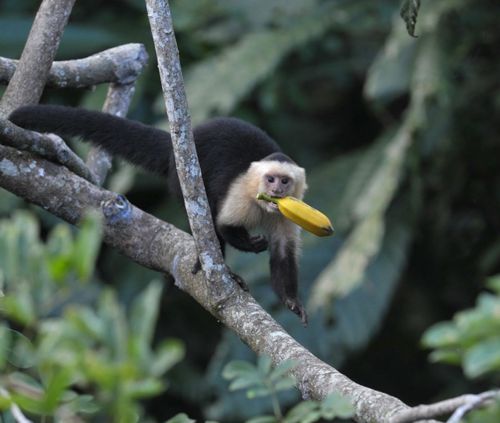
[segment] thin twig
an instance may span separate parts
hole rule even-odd
[[[412,422],[423,419],[426,419],[453,413],[462,407],[476,402],[477,398],[484,398],[485,400],[500,396],[500,390],[493,390],[478,395],[468,394],[445,400],[432,404],[415,406],[399,413],[390,420],[390,423],[403,423]]]
[[[464,404],[457,408],[450,418],[448,419],[447,423],[459,423],[466,414],[474,409],[479,407],[483,405],[491,400],[496,398],[500,400],[500,391],[489,391],[481,394],[468,396],[469,400]]]

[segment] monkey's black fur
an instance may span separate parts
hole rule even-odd
[[[297,296],[297,239],[287,230],[276,228],[279,233],[273,235],[273,240],[262,235],[250,236],[244,218],[236,223],[226,223],[216,222],[224,202],[230,205],[240,203],[227,198],[231,188],[240,175],[248,174],[252,162],[270,162],[269,167],[275,166],[276,162],[285,163],[282,169],[296,168],[301,170],[265,132],[255,126],[235,118],[216,118],[196,127],[194,131],[194,139],[209,203],[223,253],[226,242],[243,251],[258,253],[267,249],[269,243],[272,286],[282,301],[306,323],[307,315]],[[120,156],[132,163],[166,177],[171,192],[178,197],[182,197],[175,166],[170,133],[130,120],[98,112],[61,106],[25,106],[13,112],[9,118],[15,125],[40,132],[51,132],[64,137],[76,136],[101,147],[114,156]],[[238,213],[250,214],[244,209]],[[250,200],[255,201],[255,192]]]
[[[181,197],[181,192],[175,167],[170,134],[166,132],[138,122],[94,111],[63,106],[43,105],[20,107],[10,115],[9,120],[15,124],[24,128],[41,132],[52,132],[63,137],[79,137],[101,147],[114,156],[119,156],[140,167],[167,177],[169,188],[174,195]],[[278,144],[259,128],[236,118],[216,118],[196,127],[193,132],[203,178],[212,215],[217,216],[219,206],[230,185],[238,175],[245,172],[253,161],[258,161],[263,159],[290,162],[294,162],[282,153]]]

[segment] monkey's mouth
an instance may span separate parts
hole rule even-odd
[[[272,202],[268,202],[266,205],[268,209],[269,212],[274,213],[279,213],[279,211],[278,204]],[[282,198],[283,196],[274,195],[272,194],[268,194],[271,196],[277,198]]]

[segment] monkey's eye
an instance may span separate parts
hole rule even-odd
[[[273,183],[275,180],[274,176],[267,176],[267,180],[269,183]]]
[[[283,185],[287,185],[289,183],[289,179],[285,177],[281,179],[281,182]]]

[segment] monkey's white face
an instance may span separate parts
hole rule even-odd
[[[274,197],[284,197],[289,195],[293,195],[295,190],[295,182],[290,175],[286,174],[266,173],[263,177],[260,185],[262,188],[259,192],[264,192],[268,195]],[[260,202],[264,207],[267,211],[273,213],[278,212],[278,208],[277,204],[269,202]]]
[[[246,177],[248,193],[254,202],[262,209],[270,213],[278,213],[278,208],[276,204],[256,199],[257,193],[264,193],[273,197],[278,197],[293,196],[301,200],[307,187],[305,176],[305,170],[293,163],[274,161],[259,161],[252,163],[247,173]]]

